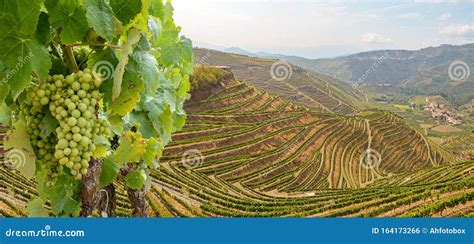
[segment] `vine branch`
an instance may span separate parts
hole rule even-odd
[[[97,46],[108,47],[118,49],[122,49],[122,46],[116,45],[107,44],[95,43],[75,43],[73,44],[68,44],[64,45],[67,47],[82,46]]]
[[[68,67],[71,72],[78,72],[79,70],[79,68],[75,60],[74,55],[72,49],[72,47],[66,45],[62,45],[61,47],[63,52],[63,56],[66,62]]]

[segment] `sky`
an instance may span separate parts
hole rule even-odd
[[[440,0],[376,1],[348,0],[342,1],[292,0],[174,0],[175,22],[182,27],[182,33],[193,40],[195,46],[222,49],[229,47],[238,47],[253,52],[259,51],[301,56],[311,58],[331,57],[364,51],[384,49],[406,49],[413,50],[443,44],[457,45],[474,42],[474,0]]]

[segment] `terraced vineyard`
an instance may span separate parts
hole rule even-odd
[[[387,112],[373,110],[363,112],[356,116],[346,116],[318,112],[271,95],[244,82],[234,80],[231,75],[211,87],[193,92],[193,98],[186,105],[188,119],[184,130],[173,135],[173,141],[165,151],[159,170],[152,172],[151,188],[147,197],[150,205],[150,215],[163,217],[202,216],[309,216],[313,217],[344,216],[471,216],[474,211],[474,162],[461,162],[449,153],[427,140],[418,132],[408,127],[401,118]],[[0,172],[0,215],[5,216],[26,216],[25,206],[28,200],[36,195],[33,181],[26,180],[6,167],[1,167]],[[117,216],[130,216],[131,210],[123,186],[117,183]],[[364,155],[368,148],[377,153],[378,161],[371,168],[364,164]],[[200,156],[188,158],[189,152],[193,152]]]
[[[221,65],[230,66],[238,79],[247,81],[253,85],[287,100],[304,104],[310,107],[319,108],[325,111],[332,112],[345,115],[353,113],[361,109],[360,100],[365,98],[360,92],[346,83],[322,74],[318,74],[293,65],[286,66],[284,64],[281,72],[286,75],[285,79],[273,79],[271,75],[272,71],[276,73],[280,71],[272,70],[272,66],[278,60],[249,57],[242,55],[226,53],[213,50],[203,49],[194,49],[194,53],[198,62],[214,65]],[[289,72],[290,66],[291,66],[291,72]]]

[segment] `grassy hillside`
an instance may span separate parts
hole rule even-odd
[[[462,82],[455,82],[450,79],[448,70],[451,63],[458,61],[464,62],[473,70],[474,58],[474,44],[468,44],[459,46],[445,45],[438,47],[431,47],[415,51],[399,50],[387,50],[367,52],[341,57],[328,59],[319,59],[313,60],[295,57],[283,57],[281,58],[311,70],[324,73],[341,80],[346,81],[368,84],[375,88],[380,92],[390,92],[399,93],[407,95],[442,95],[457,106],[464,105],[474,99],[474,75],[471,74],[467,79]]]
[[[272,65],[278,60],[251,57],[243,55],[226,53],[218,51],[205,49],[194,49],[197,64],[202,63],[214,65],[230,66],[237,79],[247,81],[251,84],[268,92],[279,96],[284,99],[290,100],[297,103],[302,103],[307,106],[324,110],[340,114],[350,114],[356,112],[360,107],[359,102],[362,97],[358,90],[353,89],[350,85],[325,75],[318,74],[293,65],[291,67],[291,75],[283,80],[276,80],[271,77]]]
[[[206,79],[204,89],[193,89],[192,98],[186,105],[188,119],[184,130],[173,136],[173,141],[165,151],[159,169],[152,173],[151,189],[148,198],[151,216],[169,217],[176,216],[421,216],[471,216],[474,205],[474,162],[457,163],[453,156],[424,138],[421,134],[407,126],[401,118],[390,113],[376,110],[364,111],[355,116],[345,116],[317,112],[270,94],[247,83],[233,79],[231,73],[221,73],[220,80]],[[28,200],[37,194],[33,189],[34,182],[27,180],[3,166],[0,170],[0,216],[25,216],[25,207]],[[117,215],[129,216],[131,211],[123,186],[117,184]],[[380,160],[373,168],[363,167],[360,159],[370,144],[370,148],[379,152]],[[194,152],[198,157],[189,158],[189,152]]]

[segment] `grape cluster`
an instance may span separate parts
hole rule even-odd
[[[46,172],[45,176],[48,177],[47,182],[48,187],[52,185],[52,180],[58,176],[62,172],[63,168],[59,166],[58,161],[54,157],[55,150],[55,146],[57,142],[57,138],[51,134],[46,136],[42,135],[40,124],[46,115],[45,111],[38,107],[34,107],[28,104],[24,103],[20,107],[22,114],[26,119],[28,127],[27,128],[27,133],[29,134],[31,143],[35,151],[36,156],[38,165]]]
[[[67,167],[72,175],[79,180],[87,173],[90,160],[96,147],[95,138],[101,134],[108,138],[111,134],[108,122],[99,116],[100,109],[99,102],[102,98],[99,88],[101,80],[99,75],[87,68],[82,71],[65,76],[61,75],[54,75],[45,82],[41,83],[36,87],[32,87],[28,92],[28,98],[29,104],[23,105],[29,128],[29,133],[40,163],[50,171],[52,177],[63,172],[63,166]],[[48,136],[42,138],[39,125],[44,117],[48,112],[59,122],[59,126]]]

